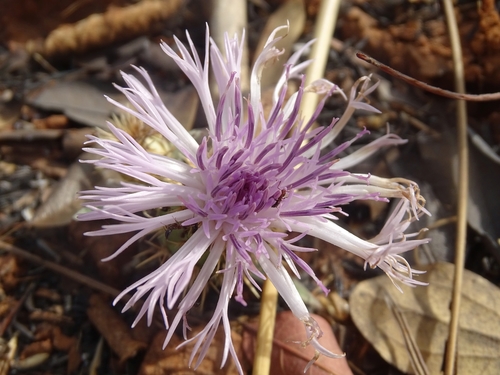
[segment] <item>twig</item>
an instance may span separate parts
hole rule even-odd
[[[461,100],[457,102],[457,131],[459,164],[458,179],[457,226],[457,235],[455,253],[455,267],[454,280],[448,343],[445,360],[445,375],[453,375],[456,361],[456,354],[460,307],[462,287],[463,270],[465,259],[467,220],[468,174],[467,114],[466,103]],[[465,90],[463,61],[457,22],[455,16],[452,0],[444,0],[444,6],[450,38],[454,65],[455,87],[456,91],[463,94]]]
[[[100,291],[113,297],[117,296],[122,292],[118,290],[100,282],[89,277],[50,261],[44,259],[27,251],[2,241],[0,241],[0,250],[6,251],[10,253],[23,258],[31,262],[39,264],[58,273],[76,281],[98,291]]]
[[[466,94],[465,89],[461,92],[455,92],[439,88],[425,83],[402,73],[388,66],[361,52],[357,52],[355,56],[373,65],[386,73],[412,85],[434,94],[448,98],[459,100],[474,101],[478,102],[500,100],[500,93],[492,93],[473,95],[475,94]]]
[[[316,39],[309,57],[312,59],[312,63],[308,66],[306,73],[306,86],[318,79],[323,78],[330,48],[330,46],[337,19],[341,1],[339,0],[322,0],[319,8],[314,35]],[[306,119],[305,124],[314,112],[318,102],[318,95],[308,94],[303,97],[301,108],[302,117]]]

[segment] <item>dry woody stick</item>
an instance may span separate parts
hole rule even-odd
[[[402,73],[392,68],[361,52],[357,52],[356,56],[362,60],[368,62],[386,73],[412,85],[413,85],[431,93],[451,99],[471,101],[489,101],[500,100],[500,93],[492,93],[475,95],[473,94],[463,94],[439,88],[425,83]]]

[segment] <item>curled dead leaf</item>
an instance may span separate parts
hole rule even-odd
[[[310,345],[302,347],[300,343],[305,342],[307,338],[303,323],[289,311],[285,311],[277,314],[275,328],[273,348],[270,373],[274,375],[303,375],[305,367],[315,354],[314,348]],[[346,358],[336,359],[321,356],[308,371],[308,375],[353,375],[347,363]],[[312,314],[312,317],[316,320],[323,332],[323,337],[319,340],[326,348],[335,353],[341,354],[343,352],[340,348],[329,323],[320,316]],[[253,330],[245,330],[243,337],[243,349],[244,353],[250,362],[253,362],[255,351],[257,322],[248,326]]]

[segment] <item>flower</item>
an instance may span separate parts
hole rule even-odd
[[[247,99],[240,92],[239,79],[243,39],[225,37],[225,54],[210,40],[207,26],[205,59],[201,61],[188,34],[189,51],[179,40],[174,39],[180,55],[164,42],[161,47],[188,77],[197,91],[204,111],[209,135],[199,144],[163,104],[147,72],[141,68],[135,68],[146,84],[130,74],[121,73],[128,87],[117,87],[127,98],[134,109],[108,99],[121,109],[133,115],[163,136],[182,153],[184,161],[147,151],[125,131],[108,124],[115,140],[89,136],[90,142],[101,146],[85,150],[103,157],[92,162],[98,167],[114,170],[133,178],[136,182],[123,182],[120,188],[98,187],[81,195],[90,211],[79,216],[80,220],[114,219],[118,222],[86,234],[92,236],[137,232],[108,259],[115,257],[141,237],[170,225],[193,226],[197,228],[184,245],[156,270],[130,286],[117,297],[116,302],[129,292],[136,291],[125,306],[125,311],[147,295],[133,325],[146,314],[149,325],[156,305],[160,308],[167,331],[166,346],[182,320],[186,343],[195,342],[191,362],[200,351],[195,367],[201,362],[221,321],[225,332],[223,365],[230,353],[242,373],[231,339],[227,305],[232,296],[244,306],[243,287],[245,277],[259,290],[257,279],[270,279],[297,318],[303,322],[308,335],[307,344],[313,345],[317,353],[332,357],[340,356],[325,349],[318,341],[321,331],[309,313],[283,263],[298,277],[301,268],[328,294],[327,289],[315,275],[313,269],[296,254],[315,250],[298,246],[295,242],[307,234],[338,246],[365,259],[368,266],[382,268],[393,280],[410,285],[424,284],[412,278],[413,270],[400,254],[428,241],[404,233],[410,223],[426,212],[416,184],[405,179],[386,179],[366,174],[350,174],[347,169],[365,159],[384,146],[404,144],[404,140],[392,134],[387,134],[343,158],[338,155],[368,131],[364,130],[351,140],[325,153],[320,153],[342,130],[355,109],[379,112],[364,101],[375,88],[369,77],[362,78],[353,86],[344,115],[324,128],[314,128],[313,124],[329,95],[342,93],[337,86],[322,79],[306,87],[301,73],[309,62],[298,62],[309,43],[289,58],[274,93],[274,102],[269,115],[264,114],[261,98],[260,78],[265,64],[282,54],[275,46],[281,27],[271,34],[251,73],[251,87]],[[361,239],[335,223],[344,205],[355,200],[390,200],[400,200],[380,234],[370,240]],[[194,306],[220,261],[222,278],[220,294],[213,316],[202,331],[188,339],[186,313]],[[303,94],[309,91],[324,96],[311,119],[301,119],[299,110]],[[214,105],[209,88],[209,72],[210,64],[220,93],[218,105]],[[292,77],[301,79],[299,90],[286,99],[287,84]],[[157,216],[143,214],[162,207],[176,208]],[[195,266],[206,253],[206,258],[197,275],[192,277]],[[172,321],[168,321],[166,309],[179,309]],[[299,232],[303,235],[290,239],[289,232]]]

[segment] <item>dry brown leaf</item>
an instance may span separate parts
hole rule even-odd
[[[421,286],[413,288],[402,285],[403,293],[400,293],[385,275],[359,283],[350,297],[351,315],[357,327],[384,359],[404,372],[413,373],[401,329],[384,299],[385,294],[390,295],[407,320],[412,334],[431,373],[436,375],[441,371],[448,332],[448,326],[450,318],[450,306],[454,265],[447,263],[437,263],[427,268],[427,272],[418,279],[427,282],[429,286]],[[463,375],[473,374],[496,375],[500,366],[500,289],[478,275],[466,270],[464,274],[458,341],[457,373]]]
[[[43,353],[51,353],[53,348],[52,344],[50,339],[44,339],[46,340],[36,341],[31,343],[25,346],[19,356],[20,360],[28,358],[36,354]]]
[[[82,358],[76,336],[67,336],[61,332],[61,328],[53,324],[45,323],[40,323],[37,327],[35,338],[37,341],[50,339],[52,349],[66,352],[68,356],[67,373],[70,374],[74,373],[80,365]]]
[[[93,294],[89,301],[90,305],[87,310],[88,317],[92,323],[106,340],[112,351],[118,355],[120,361],[124,361],[135,356],[138,351],[145,349],[146,345],[143,343],[133,339],[131,335],[131,328],[122,320],[121,316],[110,307],[110,303],[97,294]]]
[[[314,348],[310,345],[302,347],[299,342],[304,342],[307,338],[303,323],[289,311],[277,313],[274,338],[275,342],[273,348],[270,373],[274,375],[303,375],[306,365],[315,355]],[[314,365],[307,372],[308,375],[353,375],[350,369],[345,358],[336,359],[320,356]],[[313,317],[318,323],[323,332],[323,337],[319,340],[327,349],[339,355],[343,352],[340,348],[329,323],[325,319],[320,316],[312,314]],[[253,362],[256,341],[255,334],[249,331],[245,331],[243,337],[243,350],[249,361]],[[300,352],[301,358],[293,353]],[[291,351],[285,349],[288,347]]]
[[[49,83],[29,93],[27,102],[32,106],[49,111],[58,111],[64,113],[69,119],[85,125],[107,129],[106,122],[111,119],[111,114],[121,112],[118,108],[106,100],[106,95],[120,102],[126,103],[124,96],[110,86],[101,87],[82,81],[59,81]],[[185,128],[189,130],[193,127],[199,101],[195,88],[188,86],[174,93],[164,91],[158,88],[159,94],[166,106]]]
[[[29,319],[33,321],[38,321],[59,324],[70,324],[72,321],[70,317],[63,315],[61,311],[49,311],[38,309],[36,309],[29,314]]]
[[[17,259],[14,255],[7,254],[0,256],[0,280],[1,288],[4,289],[9,290],[16,287],[19,281],[18,275],[21,270]]]
[[[38,341],[50,339],[52,347],[58,350],[67,352],[71,350],[72,347],[77,346],[76,339],[75,337],[66,336],[62,333],[61,328],[53,324],[43,322],[45,323],[38,324],[37,328],[35,338]]]
[[[75,162],[69,169],[66,175],[55,187],[48,198],[36,211],[30,223],[31,226],[39,228],[44,227],[54,227],[69,224],[76,212],[80,209],[81,205],[78,195],[79,191],[90,189],[92,187],[92,183],[89,178],[91,166]]]
[[[104,97],[105,92],[93,85],[85,82],[77,81],[71,81],[67,82],[51,82],[38,89],[33,91],[28,94],[28,101],[30,105],[49,111],[58,111],[62,112],[70,119],[88,126],[95,126],[104,128],[107,121],[112,113],[116,111],[116,107],[107,101]]]
[[[184,340],[174,335],[165,350],[162,350],[163,343],[167,332],[159,332],[151,343],[148,351],[140,368],[139,375],[235,375],[239,373],[230,357],[225,365],[221,370],[220,366],[223,352],[225,335],[221,326],[219,327],[204,359],[196,370],[189,366],[189,361],[192,351],[192,345],[184,346],[178,349],[176,349]],[[240,335],[232,330],[231,335],[237,353],[240,353],[241,339]],[[196,335],[203,327],[194,328],[189,337]]]
[[[59,114],[57,115],[51,115],[47,117],[39,119],[33,119],[32,122],[37,129],[57,129],[66,128],[68,125],[68,119],[65,115],[61,115]]]

